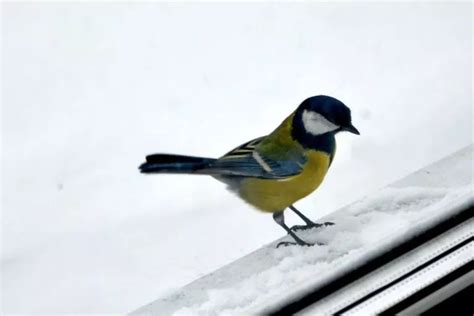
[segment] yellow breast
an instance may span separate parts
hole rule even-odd
[[[239,191],[240,197],[250,204],[263,211],[268,212],[276,212],[284,210],[290,205],[303,198],[315,190],[322,182],[327,172],[330,163],[330,159],[329,155],[323,152],[315,151],[310,151],[306,154],[308,159],[301,173],[291,177],[279,180],[251,178],[243,179]]]

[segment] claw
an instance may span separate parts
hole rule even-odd
[[[291,227],[291,231],[306,230],[314,228],[317,228],[325,226],[329,226],[336,225],[332,222],[325,222],[321,224],[317,223],[314,223],[306,225],[295,225]]]
[[[293,245],[293,246],[297,245],[302,246],[306,246],[310,247],[316,245],[312,243],[308,243],[303,241],[301,243],[285,241],[277,244],[276,248],[279,248],[281,246],[288,246]]]
[[[277,244],[276,248],[279,248],[281,246],[286,246],[284,247],[291,245],[296,245],[298,244],[294,242],[290,242],[286,241],[288,242],[281,242]]]
[[[286,241],[284,241],[277,244],[276,248],[278,248],[281,246],[297,246],[295,245],[311,247],[315,245],[320,246],[324,246],[327,244],[318,242],[314,243],[308,243],[303,241],[302,243],[292,242]]]

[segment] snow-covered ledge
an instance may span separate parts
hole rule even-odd
[[[438,162],[428,166],[365,198],[341,209],[319,220],[336,222],[334,226],[299,233],[305,240],[322,242],[326,246],[304,247],[285,247],[275,248],[277,243],[289,237],[284,237],[226,266],[185,286],[171,295],[159,299],[135,311],[131,315],[142,315],[249,314],[272,313],[297,300],[308,293],[323,288],[374,259],[382,255],[440,223],[456,216],[461,211],[474,204],[473,188],[473,158],[474,144]],[[313,305],[311,310],[315,311],[323,305]]]

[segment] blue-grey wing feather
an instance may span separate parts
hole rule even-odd
[[[205,170],[206,173],[214,175],[225,176],[252,177],[270,179],[280,179],[295,175],[301,172],[306,159],[303,155],[293,155],[292,159],[282,160],[278,160],[267,157],[258,151],[258,145],[265,137],[260,137],[244,144],[236,148],[214,162]]]

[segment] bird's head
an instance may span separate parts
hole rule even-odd
[[[351,118],[351,111],[344,103],[330,96],[319,95],[304,100],[295,112],[294,121],[294,126],[298,128],[300,133],[306,133],[315,136],[323,135],[329,133],[334,134],[341,131],[347,131],[359,135],[359,131],[352,125]]]

